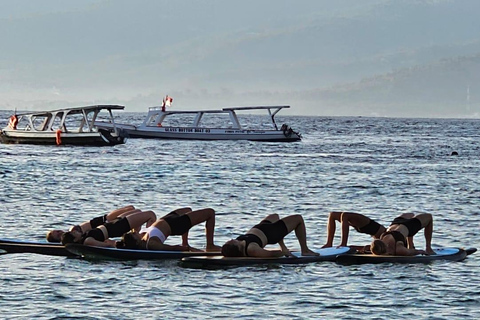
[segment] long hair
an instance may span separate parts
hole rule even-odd
[[[56,243],[61,242],[61,235],[60,238],[59,238],[55,236],[55,232],[62,231],[63,233],[63,230],[50,230],[52,231],[47,232],[46,236],[46,240],[49,242],[54,242]]]
[[[75,239],[74,235],[70,232],[65,232],[61,237],[61,241],[63,245],[65,245],[69,243],[75,243]]]
[[[123,234],[122,239],[123,244],[123,248],[128,249],[139,249],[139,244],[136,239],[131,232],[130,232]]]
[[[371,247],[371,252],[376,255],[382,255],[386,254],[387,250],[386,244],[381,240],[377,239],[373,241]]]
[[[222,255],[226,257],[240,257],[244,256],[239,247],[235,244],[227,242],[222,246],[221,251]]]

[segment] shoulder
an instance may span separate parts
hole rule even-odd
[[[249,242],[247,249],[246,247],[246,251],[249,256],[253,256],[256,253],[264,251],[264,249],[260,247],[257,243],[253,242],[251,242],[250,244]],[[246,243],[245,244],[246,246]]]

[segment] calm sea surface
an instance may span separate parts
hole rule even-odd
[[[131,139],[124,145],[109,148],[0,145],[0,237],[40,241],[49,229],[66,227],[128,204],[144,209],[153,209],[158,216],[182,205],[195,208],[212,207],[217,211],[216,242],[220,244],[246,230],[268,214],[301,214],[305,217],[310,247],[318,248],[325,243],[328,212],[334,210],[362,212],[387,225],[398,213],[409,211],[431,212],[434,216],[434,246],[479,247],[480,189],[480,120],[295,117],[278,117],[279,124],[286,122],[303,133],[304,139],[298,143],[168,141]],[[0,255],[0,319],[190,319],[220,318],[229,319],[480,319],[480,263],[478,252],[462,262],[438,262],[427,265],[374,265],[342,266],[327,262],[299,266],[249,267],[221,270],[198,270],[179,267],[176,261],[94,262],[78,259],[27,254]],[[191,244],[201,248],[205,242],[203,227],[197,226],[191,230]],[[350,243],[368,244],[370,237],[352,231]],[[142,113],[125,113],[120,116],[122,121],[137,122],[143,119]],[[288,247],[299,248],[292,233],[285,239]],[[0,126],[5,127],[10,112],[1,111]],[[417,247],[423,247],[424,240],[421,232],[416,238]],[[172,236],[167,243],[178,244],[181,238]]]

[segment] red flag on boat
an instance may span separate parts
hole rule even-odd
[[[168,94],[165,100],[167,101],[165,102],[167,107],[170,107],[172,105],[173,99],[172,97],[169,97]]]
[[[167,95],[164,101],[165,105],[166,106],[170,107],[173,101],[173,98]]]
[[[173,103],[173,98],[167,95],[163,100],[162,109],[162,111],[165,111],[165,107],[171,107],[172,101]]]

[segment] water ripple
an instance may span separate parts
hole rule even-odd
[[[244,232],[267,214],[302,214],[305,218],[310,246],[315,248],[324,245],[328,212],[334,210],[362,212],[387,225],[400,211],[432,212],[435,219],[434,246],[477,247],[480,209],[477,199],[480,193],[477,181],[480,174],[480,121],[447,119],[327,118],[288,117],[284,121],[301,130],[305,138],[302,142],[289,144],[238,142],[163,141],[130,139],[127,144],[110,148],[88,148],[0,145],[0,203],[3,209],[0,216],[3,238],[43,239],[47,230],[65,227],[107,212],[116,207],[130,204],[162,214],[180,206],[211,207],[217,211],[216,242],[221,243]],[[360,319],[426,319],[479,318],[478,258],[475,254],[461,263],[438,262],[426,265],[398,265],[394,264],[343,266],[328,262],[301,266],[260,266],[218,270],[181,269],[177,261],[135,261],[131,262],[97,261],[23,254],[0,255],[0,277],[4,289],[0,294],[0,317],[11,319],[138,319],[146,317],[204,319],[208,318],[241,319],[275,318],[284,319]],[[190,231],[192,246],[205,246],[204,227],[197,226]],[[365,244],[371,241],[367,236],[351,231],[350,243]],[[288,247],[299,248],[294,234],[284,239]],[[424,245],[423,235],[416,236],[417,248]],[[141,119],[141,115],[125,113],[128,119]],[[168,242],[179,243],[178,236]],[[459,156],[451,156],[451,151],[457,151]]]

